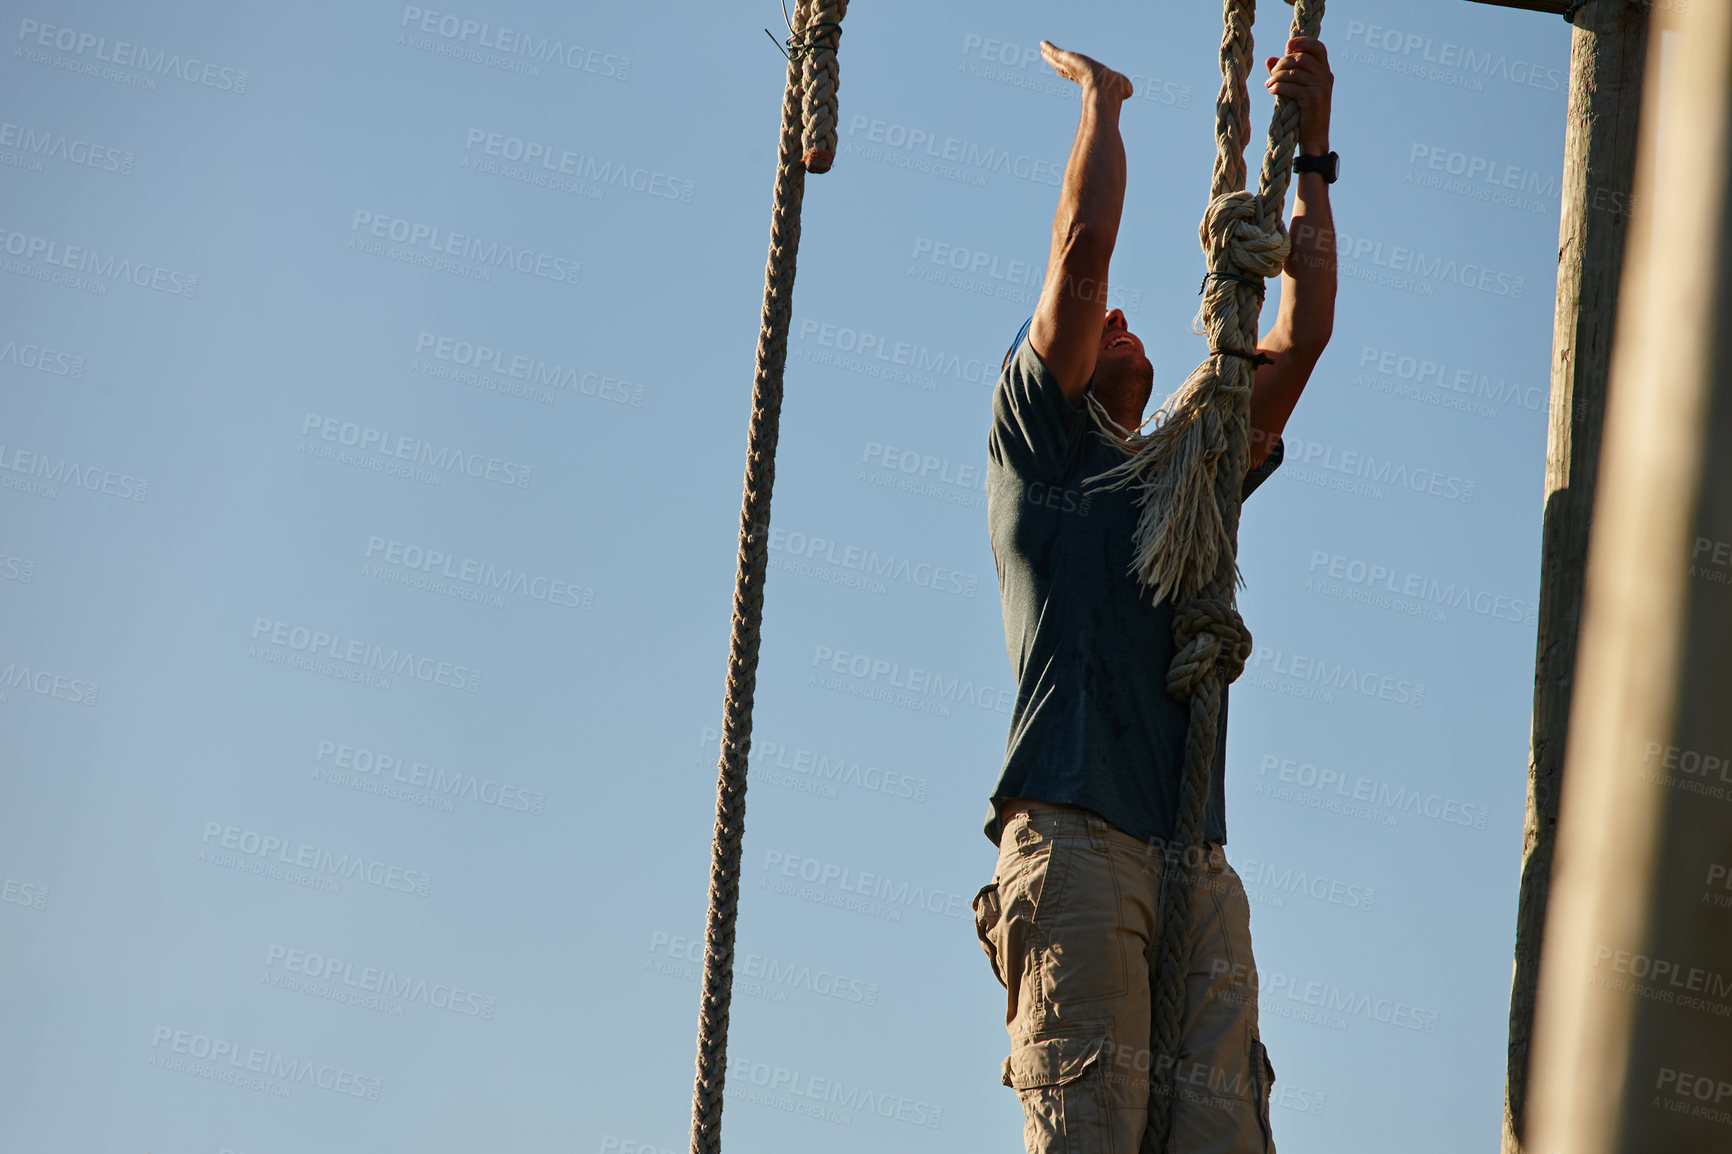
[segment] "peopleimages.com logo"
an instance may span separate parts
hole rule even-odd
[[[478,669],[417,655],[410,651],[394,648],[388,649],[376,644],[266,617],[257,617],[251,632],[252,639],[278,648],[320,657],[385,674],[406,675],[428,683],[479,692],[483,673]]]
[[[286,1097],[297,1084],[376,1102],[382,1091],[382,1080],[335,1064],[312,1061],[260,1047],[249,1047],[218,1037],[160,1025],[154,1031],[149,1065]]]
[[[87,245],[70,244],[60,239],[0,227],[0,250],[25,262],[7,270],[41,279],[52,279],[50,268],[68,270],[70,274],[86,274],[61,282],[98,295],[106,295],[108,283],[129,283],[135,286],[189,299],[196,298],[199,285],[198,276],[150,261],[145,261]]]
[[[951,704],[972,706],[988,712],[1011,713],[1015,692],[977,683],[961,675],[946,677],[944,673],[858,653],[816,644],[808,682],[833,690],[948,717]]]
[[[266,968],[293,976],[273,983],[292,990],[343,1001],[346,994],[370,994],[401,1002],[414,1002],[464,1016],[493,1020],[496,1010],[497,998],[453,985],[429,981],[415,974],[399,974],[391,968],[359,964],[347,959],[272,943],[266,951]],[[308,979],[303,984],[295,979]]]
[[[248,74],[246,70],[218,64],[164,49],[153,52],[149,47],[121,40],[110,42],[107,37],[83,30],[49,24],[26,18],[20,20],[17,39],[26,46],[14,53],[40,63],[51,62],[33,49],[53,49],[79,58],[83,66],[68,70],[88,72],[96,66],[82,63],[86,60],[145,73],[149,76],[127,78],[127,83],[155,91],[155,82],[151,77],[179,79],[189,84],[242,94],[247,88]],[[97,69],[104,79],[121,79],[110,69]]]
[[[9,661],[0,668],[0,702],[6,701],[9,691],[19,690],[87,706],[96,706],[100,686],[96,683],[38,666]]]
[[[73,166],[126,175],[132,175],[135,159],[133,152],[25,124],[0,120],[0,149],[18,149],[31,171],[42,171],[41,159],[58,160]]]
[[[17,339],[8,337],[0,345],[0,364],[10,363],[20,368],[63,377],[82,378],[84,374],[85,360],[83,356],[50,348],[36,343],[19,343]]]
[[[651,197],[690,204],[695,191],[695,182],[655,170],[619,163],[546,143],[472,127],[466,133],[465,150],[523,165],[528,171],[537,168],[558,176],[568,176],[604,188],[611,185]]]
[[[843,148],[870,160],[876,160],[915,171],[927,172],[983,187],[989,174],[997,173],[1056,187],[1062,182],[1064,162],[982,145],[974,140],[939,134],[936,130],[854,114],[850,117]],[[864,133],[865,142],[856,138]]]
[[[497,269],[502,268],[550,281],[576,285],[581,277],[582,263],[566,257],[529,248],[485,240],[480,237],[394,216],[356,209],[352,216],[351,233],[365,231],[368,236],[405,245],[413,253],[425,249],[425,255],[453,257]]]
[[[218,849],[263,863],[309,871],[316,875],[324,875],[327,881],[358,880],[379,888],[425,897],[429,894],[432,875],[358,853],[340,852],[313,844],[211,820],[204,823],[201,844],[208,848],[201,854],[219,865],[232,865],[211,852]]]
[[[1499,79],[1516,86],[1556,93],[1563,91],[1567,80],[1564,70],[1517,58],[1513,59],[1501,52],[1489,49],[1482,51],[1466,45],[1415,32],[1349,20],[1343,43],[1362,47],[1346,52],[1349,59],[1400,74],[1406,74],[1475,92],[1484,91],[1486,79]]]
[[[400,461],[411,464],[399,467],[415,478],[437,484],[445,476],[458,474],[508,487],[527,488],[534,470],[532,466],[337,418],[307,412],[300,429],[304,439],[298,451],[305,454],[312,443],[312,455],[334,458],[379,471]],[[328,444],[352,450],[352,462],[313,441],[313,437]]]
[[[984,358],[963,356],[904,340],[896,340],[881,334],[812,319],[802,320],[797,336],[798,341],[812,341],[822,347],[921,373],[928,373],[990,388],[995,384],[999,370],[996,363]]]
[[[498,26],[465,16],[405,5],[399,27],[429,37],[440,37],[439,54],[490,64],[492,54],[500,60],[534,69],[537,64],[549,64],[624,82],[630,78],[631,57],[506,26]],[[424,47],[436,47],[430,40]]]
[[[353,777],[378,782],[395,782],[427,793],[442,800],[467,800],[504,810],[540,815],[545,811],[546,794],[487,775],[482,775],[432,764],[414,757],[331,740],[319,740],[313,760],[315,764]]]

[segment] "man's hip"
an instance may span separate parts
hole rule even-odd
[[[1256,1030],[1256,974],[1249,935],[1249,909],[1242,885],[1217,843],[1207,843],[1196,867],[1185,1009],[1177,1062],[1166,1066],[1150,1052],[1150,968],[1158,947],[1161,881],[1173,868],[1163,847],[1139,841],[1087,809],[1020,800],[1007,806],[995,877],[975,898],[976,929],[995,976],[1006,989],[1006,1026],[1012,1046],[1000,1075],[1017,1093],[1025,1114],[1025,1143],[1029,1151],[1107,1151],[1134,1154],[1141,1142],[1150,1088],[1172,1094],[1172,1154],[1272,1152],[1267,1103],[1273,1076]]]

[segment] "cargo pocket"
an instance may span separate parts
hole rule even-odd
[[[1101,1057],[1107,1039],[1104,1034],[1036,1037],[1017,1044],[1002,1065],[1002,1083],[1016,1090],[1025,1113],[1025,1146],[1028,1151],[1068,1151],[1105,1149],[1110,1140],[1109,1113]]]
[[[1276,1077],[1266,1049],[1254,1032],[1252,1038],[1252,1069],[1259,1082],[1257,1102],[1258,1119],[1262,1134],[1264,1154],[1274,1154],[1275,1148],[1272,1136],[1271,1111],[1272,1090]]]
[[[1001,970],[997,950],[991,935],[1003,916],[998,891],[998,883],[994,881],[981,888],[972,902],[977,937],[990,962],[995,978],[1008,990],[1008,985]]]

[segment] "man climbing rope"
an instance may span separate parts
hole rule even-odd
[[[1139,491],[1089,483],[1128,459],[1153,388],[1153,367],[1121,310],[1105,308],[1108,272],[1123,207],[1127,165],[1117,119],[1133,88],[1127,77],[1089,58],[1042,43],[1044,60],[1081,88],[1081,114],[1054,221],[1046,278],[1034,313],[1007,353],[994,395],[988,471],[988,516],[1002,599],[1006,641],[1019,689],[1002,771],[992,794],[984,832],[1000,849],[993,880],[975,898],[977,929],[995,975],[1007,990],[1006,1025],[1012,1046],[1001,1075],[1020,1097],[1028,1152],[1272,1152],[1268,1106],[1274,1074],[1260,1040],[1247,897],[1224,855],[1224,688],[1200,856],[1187,874],[1194,880],[1176,1061],[1151,1048],[1151,977],[1161,932],[1162,881],[1184,850],[1174,841],[1189,710],[1167,693],[1168,671],[1175,653],[1173,599],[1152,597],[1136,573]],[[1249,465],[1241,492],[1253,492],[1282,462],[1282,430],[1331,334],[1336,283],[1334,235],[1327,193],[1338,163],[1328,144],[1332,77],[1323,43],[1302,35],[1266,61],[1268,89],[1299,107],[1296,202],[1276,321],[1258,343],[1249,407]],[[1150,1090],[1166,1099],[1166,1133],[1153,1133]]]

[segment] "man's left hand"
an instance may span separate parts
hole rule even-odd
[[[1266,66],[1270,74],[1264,86],[1278,96],[1284,96],[1296,102],[1300,112],[1300,152],[1307,155],[1320,155],[1329,152],[1329,125],[1333,77],[1329,67],[1326,48],[1319,39],[1300,36],[1287,41],[1285,56],[1267,58]]]

